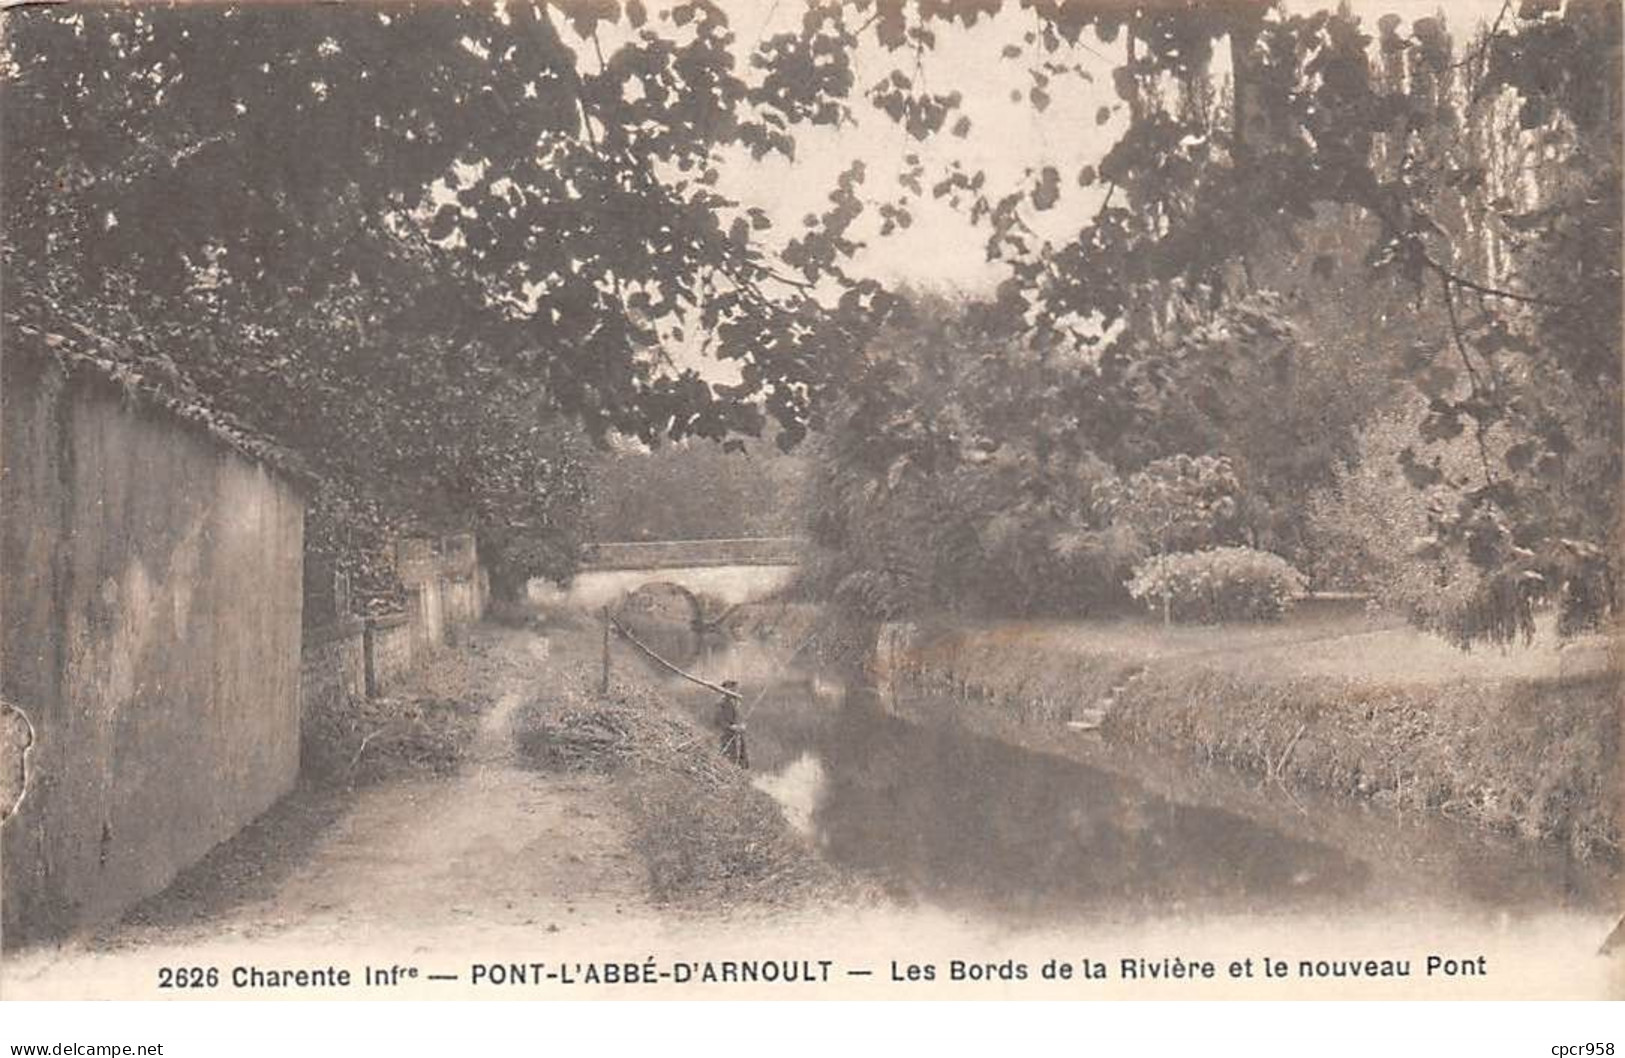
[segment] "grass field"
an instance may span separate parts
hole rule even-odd
[[[1061,655],[1078,653],[1142,664],[1155,660],[1201,658],[1208,664],[1239,664],[1251,670],[1262,668],[1279,675],[1352,677],[1384,684],[1445,683],[1472,680],[1540,679],[1594,675],[1611,669],[1610,640],[1600,634],[1566,641],[1557,638],[1551,621],[1542,621],[1533,643],[1503,647],[1485,646],[1466,651],[1396,620],[1367,615],[1358,603],[1341,603],[1306,606],[1286,621],[1266,624],[1166,625],[1151,617],[1130,617],[1105,620],[1001,622],[979,629],[981,635],[1017,640]]]

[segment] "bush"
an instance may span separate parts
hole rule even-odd
[[[1129,593],[1155,611],[1166,612],[1172,619],[1184,622],[1213,623],[1228,620],[1276,620],[1282,617],[1305,588],[1305,578],[1284,559],[1271,553],[1242,547],[1221,547],[1206,550],[1153,556],[1138,566],[1128,584]]]

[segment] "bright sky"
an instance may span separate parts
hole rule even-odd
[[[1051,86],[1052,102],[1044,112],[1009,97],[1030,87],[1025,61],[1001,59],[1000,49],[1036,25],[1032,16],[1013,10],[967,30],[957,26],[939,31],[937,47],[924,55],[916,77],[911,52],[888,53],[869,39],[857,55],[856,91],[862,91],[900,67],[930,92],[962,91],[961,110],[973,123],[964,139],[943,132],[919,142],[860,97],[851,102],[855,123],[839,129],[797,130],[798,156],[793,163],[779,159],[744,164],[726,173],[724,191],[765,208],[781,233],[800,232],[803,215],[828,209],[827,194],[853,159],[863,159],[867,168],[865,198],[895,198],[901,190],[895,181],[910,154],[918,155],[931,183],[956,159],[967,172],[987,171],[988,187],[1002,193],[1023,183],[1025,172],[1053,164],[1062,174],[1063,196],[1058,208],[1034,218],[1048,237],[1059,239],[1080,226],[1090,209],[1098,208],[1100,191],[1080,189],[1073,180],[1081,167],[1095,163],[1123,131],[1121,115],[1097,127],[1097,109],[1117,103],[1109,76],[1122,48],[1093,43],[1094,55],[1080,49],[1075,59],[1096,78],[1094,85],[1072,76]],[[859,265],[864,272],[889,279],[905,278],[928,285],[986,288],[1001,274],[983,259],[986,228],[975,229],[943,200],[917,202],[911,227],[880,240],[867,219],[862,230],[870,245]],[[751,12],[737,16],[734,24],[743,41],[762,35],[767,26]],[[800,3],[782,0],[771,31],[786,30],[800,16]]]
[[[796,161],[743,162],[724,173],[724,191],[769,211],[781,236],[801,230],[801,216],[827,209],[827,194],[853,159],[863,159],[868,169],[865,198],[893,197],[906,154],[919,154],[930,181],[956,159],[968,170],[987,169],[989,187],[1001,193],[1020,184],[1025,171],[1053,165],[1062,173],[1062,196],[1057,208],[1042,214],[1027,214],[1045,236],[1059,241],[1082,226],[1100,203],[1099,188],[1080,189],[1073,178],[1082,166],[1094,164],[1123,130],[1120,107],[1103,127],[1096,124],[1097,109],[1118,104],[1109,75],[1122,47],[1093,42],[1075,57],[1096,78],[1092,84],[1073,78],[1055,82],[1050,107],[1041,114],[1025,101],[1012,103],[1010,93],[1028,88],[1025,62],[999,58],[1002,45],[1018,42],[1033,23],[1031,16],[1014,9],[971,29],[941,28],[937,48],[922,57],[924,86],[933,93],[961,89],[973,128],[964,140],[941,133],[920,144],[861,98],[852,103],[856,124],[838,130],[799,130]],[[943,202],[932,200],[917,207],[913,227],[882,239],[871,225],[861,229],[868,245],[857,265],[862,272],[881,278],[980,291],[999,281],[1000,269],[984,260],[985,226],[979,230]],[[1408,22],[1443,12],[1458,42],[1477,24],[1493,22],[1503,0],[1356,0],[1350,6],[1374,32],[1377,19],[1390,11]],[[742,43],[794,27],[804,7],[798,0],[723,0]],[[891,55],[870,41],[857,56],[857,87],[866,88],[900,65],[908,72],[914,60],[906,50]],[[1313,11],[1324,4],[1289,0],[1289,10]]]

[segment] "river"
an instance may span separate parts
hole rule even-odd
[[[873,878],[898,900],[1014,920],[1214,914],[1332,913],[1440,910],[1500,922],[1552,912],[1598,913],[1610,904],[1612,877],[1555,849],[1529,845],[1433,816],[1403,815],[1377,807],[1269,785],[1223,768],[1128,751],[1066,729],[1037,733],[1041,750],[975,732],[957,719],[964,706],[919,695],[892,702],[792,660],[773,647],[681,633],[661,641],[706,679],[740,679],[746,703],[749,752],[755,785],[772,795],[827,860]],[[669,691],[703,722],[711,722],[716,695],[671,676]]]

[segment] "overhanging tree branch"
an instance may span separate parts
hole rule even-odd
[[[1460,275],[1439,262],[1430,255],[1424,254],[1422,258],[1426,266],[1441,278],[1443,282],[1487,296],[1511,300],[1522,303],[1557,308],[1581,308],[1578,303],[1507,290],[1480,283]]]

